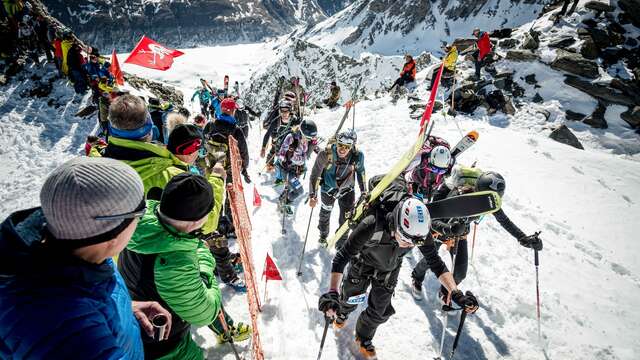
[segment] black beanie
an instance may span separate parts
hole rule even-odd
[[[203,139],[202,131],[196,125],[190,124],[179,124],[172,130],[169,136],[167,143],[167,148],[171,153],[176,154],[182,155],[182,151],[178,152],[180,146],[191,142],[197,139]]]
[[[197,175],[190,173],[182,173],[173,177],[166,185],[161,197],[160,206],[160,212],[171,219],[182,221],[196,221],[201,219],[213,209],[214,205],[213,191],[212,187],[203,176]]]

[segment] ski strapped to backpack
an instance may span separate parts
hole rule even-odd
[[[367,199],[361,200],[351,215],[328,241],[328,248],[333,247],[339,238],[343,236],[348,230],[350,226],[356,223],[362,216],[366,208],[381,195],[384,190],[402,173],[411,162],[422,147],[425,138],[427,138],[434,123],[430,121],[433,110],[435,99],[444,67],[444,61],[438,72],[434,87],[421,119],[420,126],[420,130],[416,142],[405,153],[394,166],[380,181],[370,192]],[[428,132],[427,129],[428,125],[430,125]]]
[[[479,137],[479,133],[474,130],[462,137],[459,141],[451,150],[451,156],[454,158],[461,154],[475,144]]]
[[[356,96],[362,82],[362,78],[360,78],[358,82],[351,95],[351,98],[344,104],[345,108],[345,112],[332,138],[329,139],[328,144],[329,145],[334,142],[348,116],[351,109],[353,107],[356,100]]]
[[[224,78],[223,86],[225,97],[228,96],[229,82],[229,76],[227,75],[225,75]]]

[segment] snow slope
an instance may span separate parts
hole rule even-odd
[[[517,123],[502,115],[455,118],[434,114],[434,134],[455,142],[463,132],[476,128],[480,133],[480,142],[459,160],[467,165],[476,160],[481,168],[501,171],[508,181],[503,210],[528,234],[541,229],[545,247],[540,256],[543,347],[536,345],[535,278],[532,252],[518,245],[492,218],[486,218],[479,227],[474,264],[461,288],[477,293],[482,310],[468,318],[457,354],[457,359],[634,359],[640,350],[640,342],[634,334],[640,323],[640,315],[631,307],[640,294],[640,265],[636,260],[640,245],[635,241],[640,219],[640,163],[631,158],[587,144],[585,152],[549,140],[541,129],[541,119],[522,114]],[[287,225],[288,233],[281,236],[276,204],[277,192],[272,188],[269,176],[257,174],[264,161],[257,158],[261,135],[255,126],[250,133],[251,175],[263,198],[263,207],[252,210],[254,255],[256,272],[261,273],[266,252],[271,253],[285,280],[268,284],[268,299],[259,320],[262,341],[267,359],[315,359],[322,330],[322,315],[316,310],[318,296],[327,289],[331,253],[317,246],[317,210],[313,216],[301,278],[295,276],[310,209],[300,202],[294,222]],[[2,179],[0,214],[3,218],[12,211],[37,204],[39,186],[54,166],[79,153],[85,136],[95,125],[93,121],[75,119],[70,116],[79,106],[72,102],[72,90],[58,81],[52,94],[64,104],[56,110],[45,106],[46,100],[21,100],[17,95],[24,84],[4,86],[0,96],[0,159]],[[416,253],[405,259],[393,301],[396,314],[380,328],[374,341],[381,359],[424,359],[435,355],[441,329],[435,298],[436,280],[430,275],[426,284],[427,299],[416,303],[409,293],[410,269],[421,257]],[[128,66],[124,69],[174,84],[189,96],[200,76],[219,84],[225,73],[242,81],[250,78],[252,72],[275,61],[269,43],[190,50],[168,72],[154,72]],[[388,96],[356,104],[356,125],[369,176],[384,172],[411,143],[419,124],[410,118],[405,99],[391,106]],[[323,359],[355,359],[349,349],[357,313],[353,314],[341,334],[330,331]],[[204,327],[193,331],[195,340],[206,348],[208,359],[234,359],[227,346],[216,346],[212,333]],[[321,110],[308,116],[319,125],[321,137],[332,133],[343,110]],[[249,320],[245,298],[223,288],[225,305],[237,321]],[[449,350],[453,336],[449,334],[445,346]],[[249,200],[253,185],[247,185],[246,196]],[[450,319],[450,328],[454,330],[458,320]],[[332,227],[337,226],[335,212]],[[239,347],[248,350],[246,342]]]
[[[468,320],[457,355],[459,359],[507,358],[520,359],[633,359],[640,346],[634,330],[640,324],[640,316],[627,306],[640,294],[640,266],[635,258],[640,246],[634,239],[640,219],[640,164],[629,156],[613,154],[594,143],[586,143],[587,151],[580,151],[548,139],[543,129],[545,120],[523,111],[514,118],[499,115],[456,118],[463,132],[476,128],[481,134],[477,145],[459,159],[468,165],[477,159],[479,167],[501,171],[508,181],[504,210],[527,234],[540,229],[546,246],[541,255],[542,330],[545,340],[542,350],[536,343],[535,278],[532,252],[520,246],[490,217],[479,226],[474,263],[462,288],[475,291],[483,308]],[[286,236],[281,236],[276,204],[277,193],[271,186],[270,176],[257,176],[264,163],[257,156],[261,137],[255,126],[249,135],[252,161],[250,173],[263,198],[263,208],[252,210],[255,269],[261,274],[265,254],[269,251],[285,277],[282,282],[270,282],[260,328],[266,359],[314,359],[321,335],[322,316],[316,309],[318,296],[327,289],[331,254],[317,246],[317,210],[312,220],[302,278],[296,272],[310,210],[302,202]],[[411,266],[421,258],[416,253],[405,260],[393,302],[397,314],[381,327],[375,340],[381,359],[420,359],[434,355],[442,328],[433,294],[437,286],[435,279],[429,278],[427,285],[428,300],[416,303],[408,292]],[[417,122],[409,119],[406,101],[401,99],[394,107],[387,97],[357,103],[356,125],[369,176],[384,172],[410,144],[417,129]],[[215,48],[216,55],[198,74],[218,81],[225,72],[233,78],[248,79],[247,68],[256,69],[271,61],[268,44]],[[187,88],[197,82],[191,69],[199,67],[199,56],[186,55],[167,73],[154,72],[155,78],[169,80],[180,88]],[[346,330],[336,337],[330,335],[323,355],[325,359],[353,359],[348,347],[356,317],[354,313]],[[318,124],[321,137],[334,131],[341,110],[322,110],[308,116]],[[454,119],[436,113],[434,133],[454,142],[461,136]],[[244,299],[224,290],[232,314],[247,320]],[[214,346],[208,329],[198,329],[195,337],[208,348]],[[210,349],[209,358],[233,358],[227,347]],[[558,94],[558,101],[580,105],[580,98]],[[534,69],[539,78],[553,81],[551,75]],[[250,184],[246,188],[248,200],[252,189]],[[454,328],[458,320],[450,320],[450,327]],[[338,219],[334,213],[333,228]],[[427,93],[417,92],[424,99]],[[451,347],[451,335],[446,346]]]

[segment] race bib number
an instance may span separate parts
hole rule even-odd
[[[353,305],[357,305],[365,302],[366,297],[366,293],[361,294],[352,296],[347,299],[347,304]]]

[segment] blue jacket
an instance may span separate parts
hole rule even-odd
[[[0,359],[144,359],[139,326],[132,312],[131,299],[122,278],[115,269],[112,261],[108,260],[99,265],[88,263],[66,252],[47,247],[41,243],[45,221],[41,208],[35,208],[14,213],[0,225]]]
[[[93,63],[90,61],[83,65],[84,69],[88,76],[91,81],[98,81],[101,77],[105,77],[110,80],[114,79],[109,70],[110,63],[104,62]]]
[[[221,100],[217,97],[213,97],[213,98],[211,101],[211,105],[213,108],[216,119],[220,118],[221,114],[222,114],[221,107]]]
[[[212,95],[210,91],[206,89],[199,89],[194,92],[194,93],[191,99],[192,102],[196,97],[198,97],[201,105],[206,104],[207,104],[211,101]]]
[[[226,122],[230,124],[235,125],[237,124],[237,121],[233,116],[223,113],[218,114],[220,115],[216,114],[216,118],[219,122],[220,121]]]

